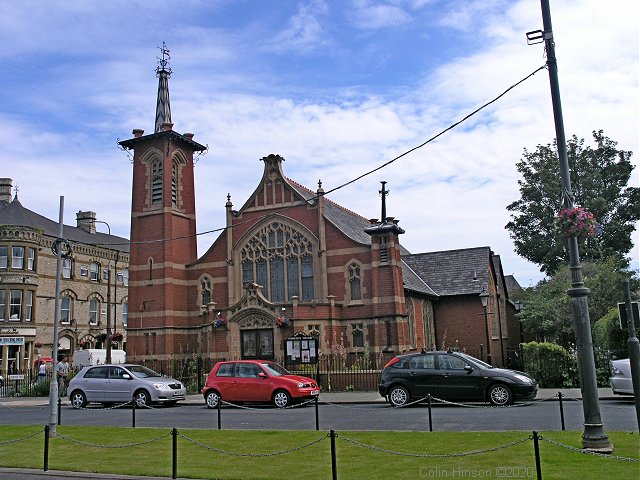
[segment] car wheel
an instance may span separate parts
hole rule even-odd
[[[72,393],[70,397],[71,403],[71,404],[74,409],[80,409],[85,407],[87,403],[86,397],[84,393],[81,391],[77,390],[73,392]]]
[[[139,390],[134,393],[134,395],[133,399],[136,405],[136,407],[145,407],[150,406],[151,402],[150,395],[144,390]]]
[[[285,408],[291,404],[291,397],[285,390],[279,390],[274,393],[273,400],[274,405],[279,408]]]
[[[489,400],[492,405],[499,406],[504,406],[512,403],[513,397],[512,393],[509,387],[503,384],[496,384],[491,386],[488,392]]]
[[[389,391],[388,396],[389,401],[392,406],[397,407],[403,406],[409,403],[410,397],[408,390],[404,387],[400,386],[395,386]]]
[[[221,400],[220,396],[218,392],[214,390],[208,391],[205,397],[205,400],[207,407],[213,409],[218,407],[218,405]]]

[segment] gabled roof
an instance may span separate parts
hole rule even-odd
[[[505,275],[505,288],[507,292],[511,292],[515,290],[522,290],[522,287],[513,275]]]
[[[483,286],[488,283],[489,270],[492,260],[492,253],[490,247],[478,247],[474,248],[406,255],[401,256],[404,263],[412,269],[415,274],[439,296],[474,294],[480,294]]]
[[[26,227],[30,227],[41,230],[45,235],[57,238],[59,233],[59,224],[24,207],[16,197],[3,208],[0,205],[0,225],[12,225]],[[129,246],[128,239],[113,235],[110,235],[98,232],[92,234],[86,231],[81,228],[63,225],[63,237],[70,241],[91,245],[106,245],[110,248],[124,252],[129,252]]]
[[[370,221],[362,216],[342,206],[326,197],[323,197],[325,202],[324,215],[325,219],[334,225],[340,231],[352,240],[363,245],[371,245],[371,236],[364,230],[371,227]],[[307,200],[317,197],[316,193],[289,178],[285,177],[289,185],[302,197]],[[411,253],[400,245],[402,255],[407,255]]]
[[[403,287],[407,290],[424,294],[437,297],[437,293],[422,279],[419,276],[407,263],[402,260],[402,265]]]

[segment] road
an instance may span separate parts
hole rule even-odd
[[[502,408],[478,406],[472,407],[436,404],[431,409],[432,431],[503,431],[507,430],[530,431],[549,431],[561,429],[560,409],[557,401],[538,402]],[[62,405],[60,420],[62,425],[79,425],[132,427],[135,419],[135,427],[197,428],[218,429],[218,412],[207,408],[201,404],[180,404],[173,407],[161,407],[135,410],[135,418],[131,407],[105,409],[98,405],[81,410],[76,410],[67,405]],[[382,403],[372,404],[319,404],[317,414],[319,430],[372,430],[429,431],[429,410],[425,404],[395,409]],[[306,406],[280,410],[272,407],[247,407],[239,408],[224,406],[220,413],[221,429],[232,429],[314,430],[316,426],[316,407],[312,404]],[[633,431],[637,428],[633,401],[616,399],[600,401],[602,419],[607,431]],[[49,419],[49,407],[23,406],[11,406],[4,404],[0,407],[0,423],[7,425],[46,425]],[[565,426],[566,430],[582,430],[583,420],[581,401],[564,401],[563,405]]]

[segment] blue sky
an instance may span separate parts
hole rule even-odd
[[[108,1],[5,1],[0,8],[0,106],[1,176],[13,178],[24,206],[57,220],[59,196],[65,195],[65,223],[74,225],[76,211],[92,210],[119,235],[128,236],[132,170],[128,156],[116,147],[117,140],[130,138],[133,128],[153,129],[157,83],[154,71],[163,40],[171,51],[170,93],[174,130],[195,133],[194,139],[211,149],[196,164],[196,200],[199,232],[222,228],[227,194],[238,209],[262,177],[260,158],[273,152],[285,157],[284,174],[314,190],[320,178],[326,191],[382,164],[433,136],[544,64],[543,45],[527,46],[525,32],[542,28],[539,0],[330,0]],[[543,278],[537,267],[516,256],[505,225],[510,219],[505,207],[519,197],[515,165],[524,151],[549,142],[555,137],[547,71],[541,71],[479,114],[431,144],[331,195],[332,199],[367,218],[379,216],[379,181],[388,181],[387,209],[406,231],[401,241],[413,253],[489,245],[502,259],[505,274],[513,274],[524,287]],[[592,130],[601,129],[638,160],[639,121],[639,8],[635,0],[564,0],[551,3],[566,133],[590,140]],[[199,254],[203,254],[217,234],[199,237]],[[634,232],[633,268],[638,268],[638,231]]]

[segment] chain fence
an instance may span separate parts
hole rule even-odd
[[[178,442],[179,438],[192,445],[217,454],[240,458],[257,458],[274,457],[298,453],[316,446],[329,437],[331,441],[331,459],[333,478],[337,478],[337,452],[335,444],[336,439],[356,447],[380,454],[405,457],[438,459],[467,457],[486,454],[513,447],[533,441],[537,475],[541,480],[541,457],[538,445],[540,440],[544,440],[550,445],[580,454],[589,455],[610,460],[634,463],[640,463],[640,459],[601,453],[578,448],[550,439],[546,438],[534,431],[532,435],[501,444],[479,449],[446,453],[422,453],[394,450],[373,445],[348,437],[331,430],[326,434],[302,444],[289,447],[260,452],[243,452],[220,448],[210,445],[181,433],[174,427],[170,432],[148,439],[137,442],[114,444],[95,443],[77,439],[59,432],[55,433],[55,438],[69,442],[79,446],[102,449],[121,449],[145,446],[172,437],[172,478],[177,478],[178,463],[177,458]],[[0,449],[6,445],[26,441],[44,433],[45,440],[44,457],[44,471],[48,471],[48,466],[50,431],[48,425],[42,430],[30,433],[20,438],[0,441]]]

